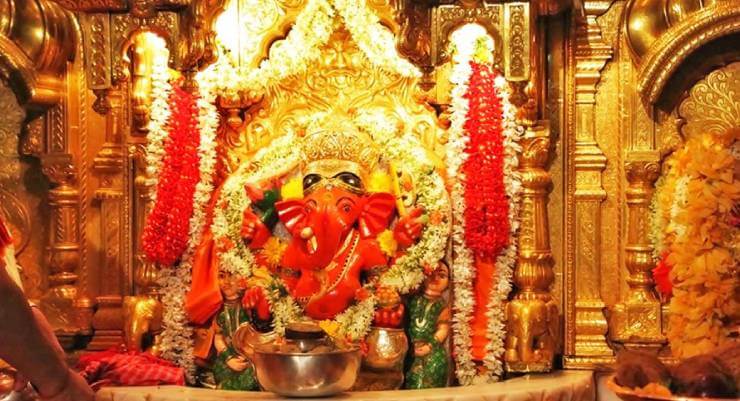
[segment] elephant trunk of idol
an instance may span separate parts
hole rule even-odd
[[[334,208],[328,205],[311,213],[308,217],[307,225],[300,232],[300,237],[303,241],[301,246],[307,265],[312,267],[317,270],[322,270],[330,264],[339,250],[343,240],[347,233],[347,227],[341,220],[336,217],[338,215]]]

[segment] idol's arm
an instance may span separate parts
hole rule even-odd
[[[13,366],[34,384],[42,395],[53,395],[61,393],[69,383],[71,373],[62,356],[56,351],[56,347],[43,333],[28,303],[21,290],[14,282],[7,273],[4,264],[0,268],[0,298],[2,302],[0,306],[0,357],[5,360]]]
[[[450,326],[450,321],[451,315],[449,307],[446,307],[440,314],[438,319],[437,328],[434,335],[435,340],[439,343],[443,343],[447,338],[449,334]]]

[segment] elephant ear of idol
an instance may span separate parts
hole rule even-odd
[[[368,196],[359,220],[359,225],[360,233],[363,238],[367,238],[376,236],[388,227],[395,211],[395,197],[388,193],[373,193]]]

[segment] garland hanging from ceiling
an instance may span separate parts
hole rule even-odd
[[[321,47],[327,43],[334,29],[334,21],[339,18],[365,56],[377,67],[405,77],[414,78],[421,75],[418,69],[408,61],[402,58],[395,49],[393,34],[379,22],[377,15],[370,9],[365,0],[308,0],[285,39],[279,42],[271,48],[268,59],[263,60],[258,68],[238,67],[226,57],[220,57],[218,61],[202,73],[212,83],[215,94],[236,100],[240,94],[252,91],[261,92],[264,88],[290,76],[306,71],[321,56]]]
[[[163,317],[163,331],[159,337],[159,347],[164,358],[174,361],[184,368],[191,379],[195,369],[192,353],[192,332],[184,312],[184,297],[189,289],[191,278],[192,257],[195,247],[199,243],[205,224],[205,208],[213,191],[213,181],[216,163],[216,131],[219,119],[211,89],[206,81],[201,81],[198,93],[192,94],[184,91],[177,81],[172,82],[168,65],[169,54],[165,41],[154,36],[150,44],[156,48],[152,74],[152,103],[148,128],[146,161],[149,184],[154,188],[152,212],[148,215],[142,236],[142,247],[149,261],[160,265],[159,282],[162,289]]]
[[[477,25],[468,25],[453,33],[452,42],[455,46],[453,58],[450,138],[447,150],[448,175],[451,180],[451,194],[454,220],[452,277],[454,284],[453,327],[453,344],[455,349],[458,381],[463,384],[496,381],[503,375],[502,356],[506,332],[505,327],[504,304],[511,289],[512,270],[516,260],[516,234],[518,230],[518,211],[520,183],[517,172],[517,155],[520,150],[518,143],[522,132],[515,121],[515,110],[508,100],[507,82],[492,65],[493,44],[485,29]],[[474,283],[485,282],[489,284],[486,288],[476,288]],[[477,369],[475,360],[480,361],[484,369]],[[485,305],[475,303],[487,299]]]

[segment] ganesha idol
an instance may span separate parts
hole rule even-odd
[[[403,176],[376,146],[372,137],[347,120],[338,120],[295,137],[294,149],[289,149],[285,161],[276,163],[273,171],[266,171],[270,155],[242,170],[239,177],[230,177],[216,195],[210,213],[214,222],[197,252],[193,275],[193,287],[188,297],[187,310],[193,323],[204,325],[222,308],[217,283],[219,269],[243,276],[244,293],[242,307],[247,311],[252,328],[265,332],[282,334],[288,325],[298,322],[313,322],[335,339],[357,343],[368,355],[365,366],[374,366],[378,358],[393,358],[395,363],[383,365],[386,369],[401,371],[408,346],[404,332],[405,310],[403,299],[410,290],[383,278],[392,265],[417,243],[429,224],[428,211],[417,205],[404,204]],[[220,224],[238,222],[238,238],[220,235]],[[202,340],[195,353],[204,358],[209,354],[207,342]],[[402,375],[389,386],[398,389],[404,380]],[[423,273],[426,267],[420,263],[410,268]],[[395,344],[394,355],[388,356],[388,344]],[[234,204],[245,205],[244,209],[234,214]],[[377,336],[378,329],[385,335]]]

